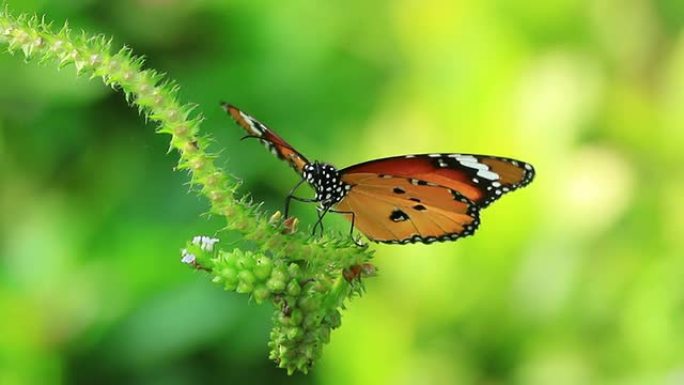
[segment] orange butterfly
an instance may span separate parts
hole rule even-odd
[[[330,164],[310,161],[262,123],[231,105],[222,102],[223,107],[240,126],[249,134],[245,137],[257,138],[276,156],[288,162],[303,179],[287,195],[285,213],[286,219],[291,199],[318,203],[320,215],[313,231],[327,212],[340,213],[352,221],[351,230],[357,228],[372,241],[394,244],[425,243],[454,240],[473,234],[480,224],[479,211],[506,193],[527,185],[534,179],[535,171],[530,164],[512,159],[492,156],[465,154],[437,154],[409,155],[373,160],[339,170]],[[307,181],[315,191],[314,199],[299,198],[293,195],[297,188]]]

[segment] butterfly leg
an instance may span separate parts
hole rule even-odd
[[[360,242],[362,238],[354,238],[353,233],[355,226],[355,220],[356,214],[352,211],[347,211],[331,210],[331,212],[348,215],[351,215],[351,223],[349,235],[353,242],[358,246],[363,248],[368,247],[368,245]]]
[[[316,231],[317,227],[319,227],[320,225],[321,231],[321,235],[323,235],[324,231],[324,227],[322,221],[324,217],[330,209],[330,207],[328,206],[321,210],[319,213],[318,219],[313,228],[312,232],[312,236],[315,236]]]
[[[295,196],[294,195],[295,191],[306,181],[302,179],[292,188],[285,199],[284,218],[288,218],[289,210],[290,203],[292,199],[302,202],[308,202],[306,203],[316,202],[316,200],[314,199],[302,198]]]

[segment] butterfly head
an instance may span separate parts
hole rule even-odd
[[[324,206],[328,207],[342,200],[351,186],[342,181],[340,171],[332,165],[319,162],[314,162],[305,165],[302,171],[302,176],[314,189],[316,194],[315,198]]]

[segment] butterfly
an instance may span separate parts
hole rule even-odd
[[[532,164],[504,157],[469,154],[436,154],[406,155],[373,160],[339,169],[329,164],[316,161],[312,162],[261,122],[230,104],[222,103],[222,107],[248,134],[243,138],[256,138],[277,157],[288,162],[301,178],[287,196],[284,215],[286,219],[291,199],[318,203],[319,218],[314,228],[321,223],[323,216],[329,212],[339,213],[351,220],[351,233],[355,227],[372,241],[391,244],[426,243],[452,241],[474,234],[480,223],[480,211],[505,194],[529,184],[536,175]],[[296,189],[306,182],[315,190],[315,198],[308,199],[295,196]]]

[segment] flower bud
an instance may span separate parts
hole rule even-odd
[[[303,337],[304,333],[302,329],[298,327],[289,327],[291,328],[287,328],[287,330],[285,333],[285,335],[287,339],[295,341],[300,339]]]
[[[298,222],[299,222],[298,218],[294,217],[289,217],[283,221],[284,228],[282,232],[284,234],[292,234],[297,231]]]
[[[293,279],[288,283],[287,288],[287,294],[291,296],[296,297],[301,293],[301,287],[295,279]]]
[[[299,277],[301,273],[301,268],[299,264],[292,262],[288,267],[288,272],[291,277]]]
[[[254,288],[254,284],[250,282],[244,281],[240,281],[237,286],[236,288],[236,292],[241,293],[248,293],[252,292]]]
[[[302,324],[304,328],[310,330],[318,327],[321,321],[322,317],[322,315],[316,312],[312,312],[307,315],[304,319]]]
[[[290,321],[289,324],[292,325],[298,325],[303,321],[304,315],[303,317],[303,312],[299,309],[294,309],[291,313],[289,319],[290,317]]]
[[[269,224],[274,225],[275,225],[281,221],[282,215],[280,211],[276,211],[270,218],[269,220]]]
[[[238,273],[235,269],[228,267],[221,269],[219,276],[223,279],[225,289],[230,291],[234,290],[237,286],[238,282]]]
[[[262,302],[270,297],[270,292],[266,286],[262,284],[261,285],[257,285],[254,289],[252,295],[255,300],[256,304],[262,303]]]
[[[273,264],[270,258],[264,256],[257,258],[255,266],[253,270],[255,276],[258,280],[263,281],[267,280],[271,274],[273,266]]]
[[[286,285],[285,281],[274,277],[272,277],[266,282],[266,286],[271,292],[276,293],[280,293],[284,291],[286,287]]]
[[[252,257],[251,253],[247,253],[249,254],[242,255],[238,255],[235,262],[238,269],[252,269],[254,268],[256,264],[253,258]]]
[[[305,312],[310,312],[314,310],[320,306],[320,298],[316,297],[308,296],[302,296],[298,301],[297,305],[300,308]]]

